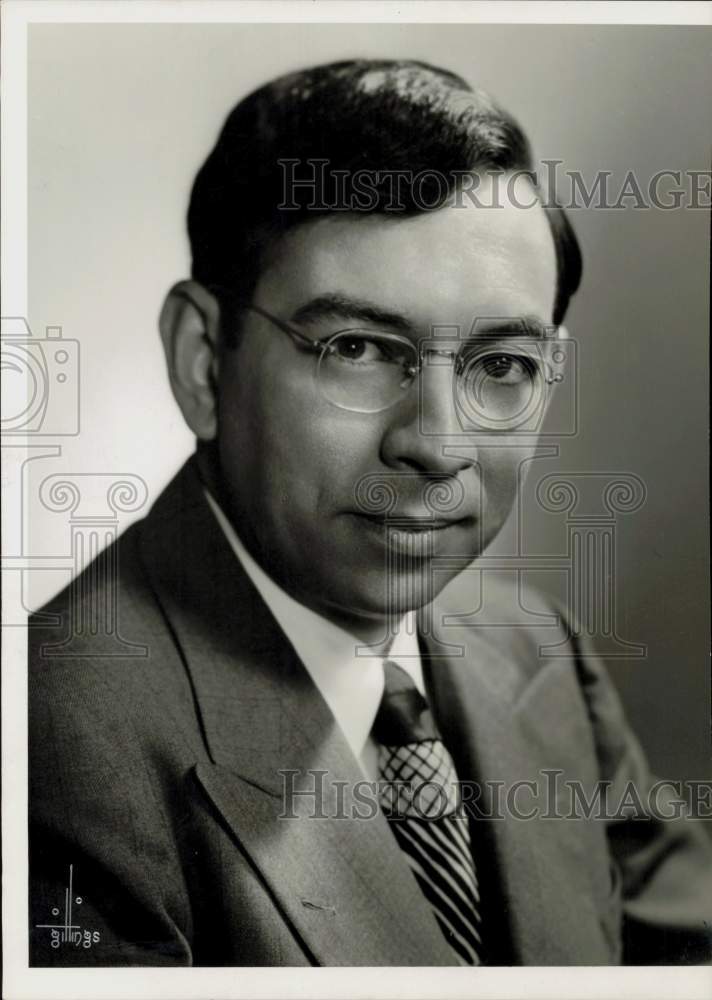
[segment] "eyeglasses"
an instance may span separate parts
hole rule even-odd
[[[298,347],[317,355],[317,382],[324,397],[335,406],[352,412],[377,413],[392,407],[404,397],[425,365],[453,364],[455,402],[466,422],[485,429],[501,430],[519,427],[540,410],[549,385],[562,380],[563,375],[553,371],[541,348],[546,337],[545,328],[531,320],[499,321],[494,321],[494,331],[460,341],[457,350],[443,350],[438,344],[443,338],[433,338],[419,345],[402,335],[370,329],[352,328],[338,331],[325,338],[314,340],[289,323],[254,304],[240,304],[266,319],[289,336]]]

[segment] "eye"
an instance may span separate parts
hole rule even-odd
[[[334,338],[330,344],[332,354],[338,359],[343,361],[366,365],[380,362],[405,364],[407,352],[400,343],[373,334],[348,332]]]
[[[338,338],[333,346],[339,357],[345,360],[356,361],[376,361],[381,360],[382,355],[377,343],[364,337],[350,335],[347,337]]]
[[[535,375],[536,367],[533,361],[528,357],[506,353],[489,354],[479,359],[478,364],[483,375],[499,384],[515,386],[531,381]]]

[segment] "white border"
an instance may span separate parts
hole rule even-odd
[[[620,1000],[709,1000],[712,983],[712,971],[708,968],[549,968],[524,968],[513,969],[405,968],[323,969],[139,969],[31,970],[20,983],[6,975],[5,1000],[125,1000],[129,997],[168,1000],[202,1000],[218,998],[261,1000],[335,1000],[342,997],[357,1000],[423,1000],[424,996],[436,1000],[504,1000],[515,997],[530,1000],[551,1000],[557,996],[571,1000]]]
[[[712,994],[712,968],[609,968],[417,969],[155,969],[27,969],[27,836],[26,687],[25,683],[26,639],[22,629],[9,629],[3,634],[2,725],[3,923],[5,970],[3,996],[10,1000],[162,998],[189,1000],[204,998],[388,998],[499,998],[524,996],[537,1000],[559,996],[574,1000],[592,1000],[607,996],[645,1000],[707,1000]],[[26,26],[32,22],[177,23],[293,22],[524,23],[709,25],[712,21],[712,6],[708,3],[603,3],[377,2],[274,0],[268,4],[257,2],[170,0],[4,0],[1,52],[3,85],[2,173],[3,226],[2,259],[3,312],[7,315],[27,315]]]
[[[681,2],[626,0],[622,2],[603,0],[581,0],[577,2],[530,0],[511,2],[479,0],[298,0],[191,0],[4,0],[5,30],[16,20],[27,22],[79,22],[166,23],[303,22],[326,23],[379,22],[436,23],[631,24],[703,25],[712,23],[712,5],[704,0]]]
[[[19,989],[27,962],[29,913],[27,893],[28,875],[27,838],[27,694],[26,681],[27,644],[25,629],[16,627],[2,630],[2,919],[2,948],[4,961],[3,996],[11,996],[9,989]],[[26,19],[17,5],[12,10],[2,11],[2,32],[0,36],[0,65],[2,69],[2,111],[0,189],[2,204],[2,224],[0,252],[3,315],[27,316],[27,82]],[[8,457],[3,448],[3,488],[17,478],[27,453],[23,447],[15,447]],[[11,573],[2,576],[2,607],[12,606],[8,591],[18,585],[17,574]],[[5,537],[8,527],[3,517],[3,553],[14,550]]]

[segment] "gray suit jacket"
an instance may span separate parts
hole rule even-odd
[[[454,965],[454,959],[381,813],[362,819],[350,809],[361,772],[325,702],[233,554],[207,504],[192,460],[165,490],[145,520],[133,526],[33,622],[30,632],[30,869],[31,963],[37,965]],[[596,964],[709,961],[711,953],[712,851],[704,831],[690,820],[547,818],[557,808],[550,798],[535,819],[491,816],[484,793],[471,827],[491,963]],[[632,780],[643,800],[652,780],[605,672],[597,661],[572,645],[568,657],[541,660],[536,649],[548,637],[528,626],[505,627],[425,629],[421,639],[431,703],[462,780],[504,792],[523,781],[516,803],[529,813],[532,789],[576,780],[590,799],[600,779],[621,790]],[[313,772],[324,772],[322,818],[308,817],[314,796],[298,795],[285,807],[284,788],[313,788]],[[493,623],[511,620],[504,587],[489,593]],[[66,934],[43,925],[65,922],[65,897],[73,907]],[[344,796],[339,816],[334,814],[337,788]],[[572,812],[562,793],[559,809]]]

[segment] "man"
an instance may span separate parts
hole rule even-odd
[[[321,67],[278,79],[237,104],[196,180],[188,215],[193,277],[170,290],[160,321],[172,390],[198,443],[197,451],[140,522],[49,607],[59,625],[31,628],[31,961],[38,965],[356,965],[597,964],[706,961],[710,955],[711,846],[685,817],[665,819],[649,809],[652,779],[603,668],[572,639],[563,616],[551,630],[569,655],[547,660],[504,583],[488,582],[485,615],[476,628],[456,627],[474,603],[467,573],[446,589],[495,537],[507,518],[555,380],[552,351],[582,267],[575,238],[561,210],[543,205],[531,180],[528,144],[515,122],[451,73],[419,64],[358,61]],[[514,806],[499,814],[491,790],[523,790],[536,797],[554,774],[578,786],[587,801],[607,782],[613,799],[633,787],[640,807],[605,820],[567,805],[561,819]],[[125,657],[102,645],[101,630],[81,627],[114,613],[109,584],[117,586],[116,611]],[[67,934],[48,933],[48,914],[62,903],[69,870]],[[405,786],[402,811],[389,796],[400,778]],[[72,938],[73,921],[92,938]]]

